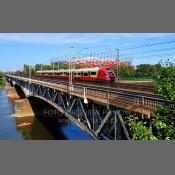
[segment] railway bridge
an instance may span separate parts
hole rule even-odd
[[[116,91],[94,86],[86,86],[74,85],[65,84],[58,80],[57,82],[49,82],[41,80],[27,78],[9,75],[6,75],[6,79],[13,85],[18,85],[23,91],[26,97],[32,97],[37,98],[46,102],[53,106],[56,109],[85,131],[95,139],[105,137],[116,140],[123,139],[130,139],[130,137],[127,128],[123,119],[124,114],[126,116],[128,112],[137,113],[143,116],[150,117],[154,116],[154,110],[166,102],[162,99],[149,96],[145,96],[142,94],[132,94],[132,93]]]

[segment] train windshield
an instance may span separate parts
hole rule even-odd
[[[107,68],[108,74],[109,72],[110,77],[114,77],[114,75],[113,71],[109,68]]]
[[[110,68],[106,68],[108,72],[112,72],[112,70]]]

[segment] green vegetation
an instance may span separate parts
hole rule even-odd
[[[50,66],[52,65],[50,65],[36,64],[35,66],[35,70],[33,66],[31,69],[31,73],[34,74],[34,72],[41,70],[51,70],[54,68]],[[21,73],[25,75],[27,74],[28,76],[29,72],[29,65],[24,64],[24,67],[22,72]]]
[[[4,86],[5,82],[4,76],[2,72],[0,70],[0,87]]]
[[[2,72],[0,70],[0,78],[3,78],[4,77]]]
[[[128,117],[126,121],[126,123],[130,130],[131,135],[133,140],[158,140],[156,139],[165,140],[174,140],[175,138],[175,108],[170,107],[172,106],[170,105],[175,104],[175,64],[172,63],[168,61],[164,63],[161,62],[157,68],[156,67],[154,78],[154,83],[155,89],[157,93],[163,96],[163,98],[168,102],[155,111],[156,116],[152,118],[145,120],[141,118],[134,116]]]
[[[156,92],[159,94],[163,95],[165,99],[173,101],[175,101],[175,64],[172,63],[168,61],[165,63],[161,63],[165,66],[163,66],[158,69],[157,70],[155,74],[154,83],[156,88]]]
[[[123,80],[134,81],[153,81],[153,79],[149,77],[137,77],[129,78],[131,77],[121,78],[120,76],[119,80]]]
[[[175,108],[170,107],[170,103],[169,102],[174,102],[175,104],[175,64],[168,61],[164,63],[161,62],[162,65],[164,65],[160,68],[158,70],[154,79],[155,89],[157,93],[163,96],[165,100],[170,101],[166,103],[161,107],[161,108],[156,111],[156,117],[153,121],[153,124],[159,132],[158,136],[160,139],[164,139],[168,140],[175,139]]]
[[[127,122],[126,120],[128,126],[130,130],[131,136],[132,134],[132,139],[135,140],[157,140],[159,139],[155,136],[154,136],[151,128],[147,126],[148,123],[147,122],[143,122],[143,120],[140,120],[139,117],[133,116],[131,116],[127,118]]]
[[[148,80],[153,80],[154,77],[158,69],[160,69],[162,67],[161,64],[157,64],[153,65],[149,64],[139,64],[141,65],[137,65],[136,67],[131,65],[125,66],[127,65],[120,65],[119,68],[119,79],[122,80],[141,80],[139,81]],[[114,70],[117,76],[117,68],[114,68]]]
[[[53,70],[54,67],[54,70],[63,69],[68,69],[68,65],[64,65],[56,66],[53,67],[52,65],[37,64],[36,63],[35,67],[32,67],[31,69],[31,73],[34,74],[34,72],[44,70]],[[29,73],[29,65],[24,64],[23,71],[18,73],[20,73],[20,75],[28,75]]]

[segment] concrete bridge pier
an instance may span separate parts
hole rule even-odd
[[[15,117],[26,117],[31,116],[31,117],[35,116],[35,115],[28,99],[26,98],[23,99],[15,100],[15,106],[14,104],[15,113]]]
[[[34,113],[29,101],[28,100],[25,95],[29,93],[29,90],[25,89],[23,89],[19,86],[13,81],[10,82],[12,83],[6,82],[5,88],[7,92],[8,96],[9,99],[14,100],[14,107],[15,117],[23,117],[34,116]],[[20,91],[22,91],[22,96],[20,96],[21,94],[21,92],[18,92],[18,91],[20,87]]]
[[[12,87],[10,83],[8,82],[7,81],[5,85],[5,89],[7,92],[8,98],[12,100],[19,99],[20,98],[16,91],[15,87]]]

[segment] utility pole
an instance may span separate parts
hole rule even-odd
[[[26,71],[27,73],[26,69],[26,66],[24,66],[24,76],[28,75],[27,74]]]
[[[117,61],[117,88],[119,91],[119,60],[120,62],[119,55],[119,49],[116,49]]]
[[[34,67],[34,75],[35,73],[35,65]]]
[[[31,79],[31,66],[29,64],[29,79]]]
[[[53,62],[55,61],[51,62],[53,71],[53,78],[54,76],[54,72],[55,62]]]
[[[72,58],[70,58],[69,63],[69,86],[72,87]]]
[[[73,53],[69,55],[71,55],[71,56],[69,60],[69,82],[70,90],[72,90],[72,59],[74,58]],[[73,49],[75,47],[71,46],[70,49]]]

